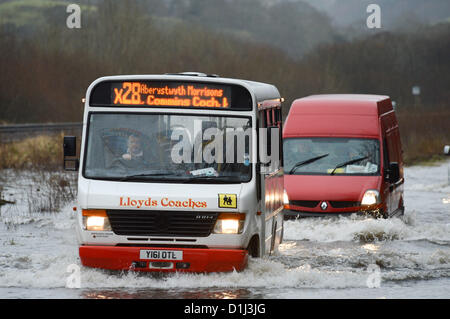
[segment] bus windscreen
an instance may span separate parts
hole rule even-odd
[[[187,108],[205,108],[250,110],[252,105],[251,95],[245,88],[236,85],[194,82],[164,81],[111,81],[109,82],[101,82],[94,88],[90,97],[90,105],[94,106],[131,107],[164,107]]]

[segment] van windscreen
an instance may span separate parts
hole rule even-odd
[[[313,138],[286,138],[283,143],[284,155],[284,162],[285,174],[316,175],[380,175],[380,150],[379,141],[375,139],[349,138],[338,138],[332,137],[320,138],[317,137]]]

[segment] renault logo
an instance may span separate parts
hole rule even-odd
[[[326,210],[328,206],[326,202],[322,202],[320,206],[322,210]]]

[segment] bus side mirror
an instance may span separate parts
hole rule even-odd
[[[70,156],[68,157],[76,156],[76,136],[65,136],[64,138],[63,145],[64,157]]]
[[[73,171],[77,171],[79,166],[79,160],[76,158],[66,158],[69,157],[75,157],[76,155],[76,136],[65,136],[63,142],[63,146],[64,162],[63,164],[64,170]],[[66,165],[69,163],[74,163],[71,165]]]
[[[400,173],[399,164],[396,162],[391,162],[389,165],[388,172],[387,170],[388,176],[388,181],[391,183],[396,183],[400,178]]]

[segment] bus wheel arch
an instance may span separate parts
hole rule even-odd
[[[259,235],[256,234],[252,236],[246,249],[248,252],[249,256],[256,258],[261,257],[260,240]]]

